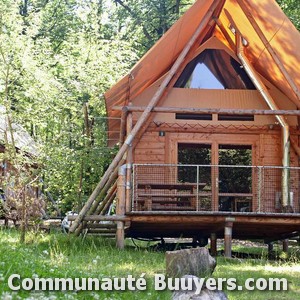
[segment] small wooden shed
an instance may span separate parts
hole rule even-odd
[[[237,238],[262,238],[267,241],[278,240],[298,233],[300,224],[299,185],[299,141],[300,73],[298,67],[300,60],[300,34],[281,10],[275,0],[198,0],[123,78],[105,94],[109,133],[109,145],[120,144],[120,150],[94,192],[72,225],[71,230],[78,233],[91,222],[109,219],[118,223],[118,245],[122,248],[124,236],[145,238],[186,236],[199,238],[233,236]],[[98,216],[104,213],[103,208],[112,201],[114,193],[118,193],[117,215],[113,217]],[[119,167],[119,186],[113,183]]]
[[[34,178],[31,178],[30,170],[31,168],[36,169],[37,167],[35,160],[38,154],[38,147],[35,141],[21,125],[14,122],[9,122],[7,113],[5,107],[0,105],[0,218],[4,217],[7,224],[8,218],[16,221],[22,214],[22,209],[21,205],[23,198],[32,205],[27,210],[27,215],[31,217],[40,217],[44,215],[45,202],[41,196],[41,192]],[[7,153],[8,151],[7,146],[15,145],[15,152],[21,152],[22,161],[24,156],[24,163],[16,165],[16,163],[13,159],[9,159]],[[24,185],[20,179],[25,173],[31,183]]]

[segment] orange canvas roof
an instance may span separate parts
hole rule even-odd
[[[300,73],[297,68],[300,62],[300,51],[296,49],[300,44],[300,34],[280,8],[275,0],[220,0],[220,9],[215,11],[214,17],[218,18],[233,41],[235,37],[230,28],[233,22],[249,44],[245,49],[245,53],[257,71],[280,90],[300,108],[300,100],[297,94],[276,64],[262,40],[251,25],[256,22],[264,34],[269,44],[273,49],[283,64],[298,90],[300,90]],[[198,0],[168,31],[146,54],[132,69],[129,73],[105,93],[106,105],[109,121],[109,132],[118,131],[120,126],[120,112],[111,110],[113,106],[124,106],[130,101],[134,102],[134,98],[143,92],[169,70],[174,62],[194,33],[199,24],[206,14],[214,0]],[[209,32],[210,36],[216,35],[224,44],[231,46],[216,24]],[[118,143],[118,134],[112,132],[109,136],[110,145]],[[238,2],[242,2],[248,11],[244,11]]]

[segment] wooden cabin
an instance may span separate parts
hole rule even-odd
[[[299,143],[300,73],[297,67],[300,62],[300,53],[297,47],[300,43],[300,34],[284,14],[274,0],[198,0],[170,29],[134,67],[131,71],[105,94],[109,132],[109,145],[119,144],[120,150],[94,192],[71,227],[71,231],[78,233],[85,227],[92,232],[99,227],[94,221],[112,220],[117,222],[117,246],[123,247],[123,237],[159,238],[164,237],[192,237],[197,240],[211,238],[213,249],[217,237],[225,237],[226,254],[230,255],[230,242],[232,237],[243,239],[259,238],[269,242],[297,235],[300,228],[299,157]],[[104,217],[105,209],[117,193],[117,216]],[[119,171],[118,184],[114,183],[118,167]]]
[[[5,224],[8,225],[8,220],[13,220],[15,224],[20,219],[22,214],[22,200],[26,199],[26,213],[28,218],[33,218],[37,219],[45,215],[45,202],[38,187],[38,178],[31,178],[31,169],[35,169],[38,167],[35,161],[38,154],[38,148],[36,142],[22,126],[14,122],[9,125],[7,119],[6,108],[0,105],[0,218],[5,220]],[[6,147],[14,144],[16,153],[19,153],[23,162],[16,164],[16,160],[8,158],[7,152],[9,151]],[[31,184],[24,184],[20,178],[27,177],[27,181],[32,181]],[[11,125],[11,130],[8,129]]]

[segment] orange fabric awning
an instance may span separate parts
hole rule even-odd
[[[105,93],[106,105],[109,121],[109,132],[119,131],[120,123],[118,119],[122,114],[118,111],[112,111],[112,106],[124,106],[130,101],[134,102],[134,98],[144,91],[168,71],[195,31],[197,27],[207,12],[213,1],[214,0],[198,0],[168,31],[146,54],[132,69],[129,74],[124,77],[109,90]],[[250,19],[252,18],[259,26],[270,44],[282,62],[299,90],[300,88],[300,73],[297,68],[300,62],[300,51],[296,49],[300,44],[300,34],[280,8],[275,0],[243,0],[243,2],[251,13]],[[261,39],[255,31],[247,17],[239,5],[236,0],[226,0],[224,5],[218,17],[233,40],[235,38],[229,27],[231,17],[237,27],[249,44],[246,49],[246,54],[252,63],[256,70],[279,89],[292,101],[300,108],[300,100],[297,96],[269,53]],[[226,44],[229,44],[223,35],[216,26],[211,35],[215,35]],[[110,146],[118,142],[118,134],[112,132],[109,136],[110,140]]]

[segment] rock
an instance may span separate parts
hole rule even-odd
[[[211,291],[205,288],[203,288],[200,294],[196,295],[195,294],[194,292],[187,292],[185,291],[181,292],[177,292],[173,294],[172,300],[228,300],[228,299],[224,292],[220,291]]]
[[[211,275],[215,269],[216,263],[215,259],[211,256],[206,248],[193,248],[189,249],[174,251],[170,251],[166,252],[166,273],[168,277],[181,277],[187,274],[194,275],[202,278]]]
[[[228,299],[225,293],[221,291],[217,290],[212,291],[206,288],[207,287],[202,288],[201,292],[198,294],[194,293],[196,292],[196,287],[197,286],[193,285],[193,290],[189,291],[178,291],[174,292],[172,296],[172,300],[228,300]],[[195,276],[190,275],[186,275],[182,277],[185,278],[195,278],[199,280],[200,279]]]

